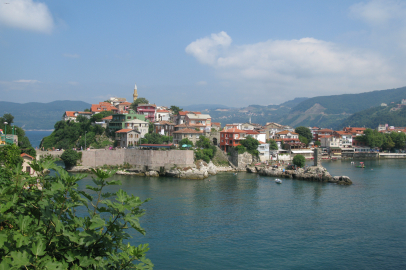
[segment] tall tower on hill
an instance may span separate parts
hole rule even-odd
[[[138,97],[137,89],[137,85],[135,84],[134,88],[133,101],[137,101],[136,100]]]

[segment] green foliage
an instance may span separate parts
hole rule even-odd
[[[294,165],[295,165],[299,167],[304,167],[305,165],[305,163],[306,161],[304,156],[299,154],[300,155],[296,155],[293,159],[292,161]]]
[[[32,147],[27,147],[29,148],[21,149],[21,153],[25,153],[35,158],[36,156],[36,150]]]
[[[135,111],[137,111],[137,108],[139,104],[149,104],[149,102],[146,98],[140,97],[141,98],[137,98],[130,106],[130,108],[134,110]]]
[[[85,186],[93,194],[78,190],[78,183],[85,175],[78,174],[70,175],[60,167],[55,165],[51,159],[38,162],[34,162],[30,165],[37,173],[39,177],[33,178],[27,176],[17,167],[9,177],[0,174],[0,269],[152,269],[153,265],[150,260],[146,258],[146,253],[149,249],[147,245],[132,246],[127,242],[131,237],[125,229],[131,228],[144,235],[146,231],[140,226],[139,219],[146,211],[140,208],[144,202],[133,195],[129,195],[121,189],[114,193],[103,193],[103,188],[109,185],[121,185],[120,181],[107,179],[114,175],[115,171],[94,170],[93,186]],[[56,171],[56,176],[47,176],[43,173],[44,169],[52,169]]]
[[[271,139],[269,139],[268,142],[270,146],[269,146],[270,148],[268,149],[273,150],[278,150],[278,146],[275,140]]]
[[[84,148],[89,146],[93,144],[97,141],[97,136],[105,134],[105,129],[99,125],[92,125],[91,120],[81,116],[77,118],[78,122],[70,121],[59,121],[55,123],[54,127],[55,129],[52,134],[44,138],[41,143],[41,147],[43,147],[46,149],[51,149],[54,147],[57,149],[61,149]],[[97,143],[94,145],[98,145]]]
[[[193,146],[194,145],[193,142],[186,138],[183,138],[179,143],[180,146],[184,145],[184,144]]]
[[[239,145],[235,147],[235,150],[239,153],[237,154],[242,154],[246,152],[246,148],[242,145]]]
[[[209,138],[208,138],[204,136],[200,136],[198,141],[196,143],[196,147],[201,148],[196,150],[195,151],[195,156],[196,160],[202,159],[203,160],[208,163],[209,161],[213,159],[215,155],[217,150],[216,146],[212,145]]]
[[[304,144],[308,145],[309,142],[307,138],[303,136],[299,135],[299,138],[300,142],[304,143]]]
[[[23,161],[23,160],[21,156],[21,152],[19,148],[14,144],[10,145],[7,145],[0,147],[0,164],[2,164],[7,168],[15,167],[19,164],[21,165]]]
[[[312,140],[312,134],[309,128],[302,126],[295,128],[295,132],[299,134],[299,136],[301,136],[307,139],[306,145],[307,144]],[[301,142],[305,143],[305,142],[301,140]]]
[[[149,123],[148,129],[148,133],[150,134],[154,134],[154,124],[153,123]]]
[[[180,111],[183,111],[183,109],[179,107],[172,105],[170,108],[170,109],[173,113],[173,115],[178,115]]]
[[[102,111],[102,112],[92,115],[92,118],[91,116],[90,120],[92,123],[97,122],[101,122],[102,118],[104,118],[113,114],[113,111]]]
[[[10,125],[14,122],[14,116],[9,113],[7,113],[3,115],[4,116],[0,118],[1,123],[7,122],[9,126]]]
[[[365,142],[369,147],[374,148],[382,148],[386,150],[389,150],[394,148],[399,149],[404,149],[406,144],[406,136],[404,133],[400,132],[382,133],[375,130],[370,129],[366,129],[363,136],[357,136],[355,141]]]
[[[258,140],[257,140],[251,136],[247,136],[246,139],[240,141],[240,144],[246,148],[247,152],[248,152],[254,156],[258,157],[259,156],[259,152],[257,149],[260,144]]]
[[[78,152],[70,149],[66,150],[65,150],[63,154],[61,156],[61,160],[65,163],[65,167],[69,169],[76,165],[78,160],[80,159],[80,156]]]
[[[314,145],[319,146],[321,146],[321,142],[320,141],[316,141],[315,140]]]

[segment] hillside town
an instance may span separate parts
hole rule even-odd
[[[189,148],[197,143],[202,136],[209,138],[211,143],[220,148],[225,154],[240,145],[242,140],[251,137],[258,141],[258,157],[260,161],[265,162],[269,160],[290,160],[295,156],[300,154],[309,159],[313,158],[313,148],[318,147],[322,149],[323,157],[334,159],[350,156],[355,153],[365,153],[376,152],[383,149],[369,144],[367,140],[361,139],[366,128],[360,127],[346,127],[341,130],[334,130],[322,127],[300,127],[299,131],[293,127],[272,122],[263,125],[252,123],[250,118],[247,123],[237,123],[222,125],[218,122],[212,122],[211,116],[197,111],[185,111],[175,106],[169,107],[146,103],[138,103],[135,108],[131,105],[142,100],[138,99],[138,90],[135,84],[132,103],[123,98],[113,97],[106,101],[93,104],[90,109],[83,111],[66,111],[62,117],[63,121],[76,121],[80,115],[89,119],[94,115],[104,112],[110,112],[108,116],[93,123],[114,132],[115,146],[121,148]],[[170,137],[170,142],[166,144],[143,143],[142,139],[149,133],[157,134]],[[396,127],[386,124],[378,126],[376,130],[380,133],[406,133],[406,127]],[[395,150],[399,152],[404,151],[404,145]],[[406,100],[402,100],[402,105],[406,104]]]

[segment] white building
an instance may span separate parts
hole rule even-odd
[[[145,134],[149,133],[148,132],[149,127],[149,123],[148,122],[137,119],[133,119],[133,120],[128,121],[125,123],[125,127],[126,129],[130,129],[138,131],[140,134],[141,138],[144,138]]]

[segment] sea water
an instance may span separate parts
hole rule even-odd
[[[33,148],[39,147],[40,144],[43,138],[50,135],[53,131],[25,131],[26,136],[27,136],[30,141],[31,144]]]
[[[149,243],[151,248],[147,255],[155,265],[155,269],[406,269],[406,160],[365,160],[365,169],[357,168],[348,161],[331,161],[322,163],[332,175],[348,175],[354,183],[350,186],[285,179],[282,184],[276,184],[273,177],[265,177],[247,173],[221,173],[203,180],[190,180],[161,177],[114,176],[122,182],[122,189],[143,199],[153,198],[142,206],[147,214],[141,218],[141,224],[147,231],[146,237],[132,230],[132,244]],[[85,189],[86,184],[90,184],[92,180],[88,177],[80,181],[80,189]],[[110,186],[105,190],[112,192],[119,188]]]

